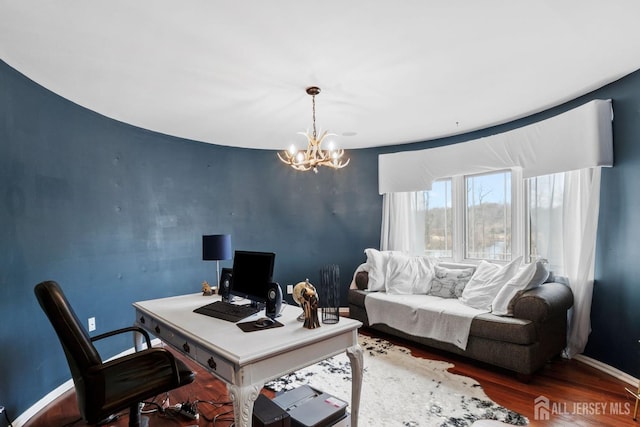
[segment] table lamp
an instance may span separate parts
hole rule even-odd
[[[216,260],[216,285],[218,288],[220,275],[219,268],[219,260],[227,260],[232,259],[231,242],[231,236],[228,234],[219,234],[215,235],[202,235],[202,246],[203,260]]]

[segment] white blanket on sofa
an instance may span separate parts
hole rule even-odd
[[[489,311],[476,309],[465,305],[454,298],[450,299],[426,295],[397,295],[384,292],[370,292],[365,299],[365,306],[370,324],[384,324],[412,335],[429,338],[453,344],[462,349],[466,349],[470,329],[472,320],[478,315]]]

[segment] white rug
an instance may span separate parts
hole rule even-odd
[[[528,425],[527,418],[503,407],[490,400],[476,380],[447,372],[453,365],[449,363],[413,357],[408,349],[394,345],[385,340],[360,335],[360,344],[364,350],[364,375],[359,418],[361,426],[407,426],[411,427],[450,426],[460,427],[469,426],[475,421],[481,419],[497,420],[514,425]],[[291,389],[303,384],[307,384],[349,402],[351,394],[351,380],[350,365],[346,355],[342,354],[269,383],[265,386],[276,392]]]

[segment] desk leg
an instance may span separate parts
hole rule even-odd
[[[361,393],[363,370],[363,351],[360,345],[356,345],[347,349],[346,353],[350,360],[352,376],[351,416],[351,427],[357,427],[358,423],[358,417]]]
[[[246,386],[236,386],[231,384],[227,384],[229,395],[233,403],[235,424],[236,427],[251,427],[252,423],[252,415],[254,403],[264,385],[265,384],[254,384]]]

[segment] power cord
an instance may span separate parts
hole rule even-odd
[[[224,423],[225,426],[230,427],[234,427],[233,409],[223,409],[224,408],[234,405],[232,401],[224,400],[219,399],[223,396],[220,396],[216,399],[211,401],[203,400],[199,400],[189,401],[176,405],[172,409],[181,415],[191,420],[197,420],[201,417],[208,423],[212,423],[214,427],[220,423]],[[222,409],[222,412],[216,414],[209,418],[204,412],[199,409],[199,404],[206,404],[212,406],[215,411]]]
[[[175,408],[179,414],[191,420],[199,420],[199,415],[197,405],[197,401],[193,402],[193,403],[187,401],[177,405]]]
[[[140,413],[144,415],[153,413],[158,412],[162,412],[165,410],[164,409],[161,405],[154,401],[150,401],[152,402],[141,402],[143,403],[143,407],[141,408]],[[145,407],[150,405],[156,408],[153,409],[145,409]]]
[[[214,427],[215,427],[217,422],[232,422],[231,426],[227,427],[232,427],[234,421],[233,412],[233,408],[220,413],[216,414],[211,418],[207,417],[204,412],[201,412],[202,418],[204,418],[208,423],[212,423]],[[197,404],[204,403],[213,406],[217,410],[226,406],[232,406],[234,402],[228,401],[198,401]]]
[[[164,403],[168,403],[168,395],[161,404],[156,403],[154,398],[152,402],[144,402],[145,405],[151,405],[157,407],[144,412],[147,413],[156,412],[161,416],[167,416],[172,417],[181,416],[189,420],[198,421],[201,415],[208,423],[213,423],[213,427],[218,422],[231,422],[232,424],[228,427],[233,427],[233,413],[233,409],[227,410],[217,414],[210,418],[200,411],[198,407],[199,404],[207,404],[212,406],[216,409],[220,409],[229,406],[233,405],[233,401],[220,401],[222,400],[212,401],[189,400],[166,407]]]

